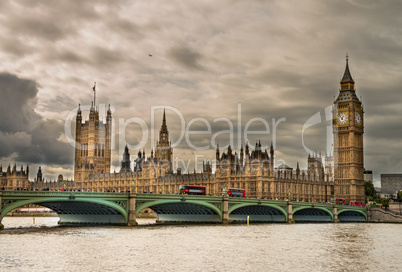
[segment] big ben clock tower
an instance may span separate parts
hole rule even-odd
[[[352,201],[365,201],[364,174],[363,149],[363,138],[364,128],[363,109],[361,101],[357,97],[354,85],[354,81],[350,73],[348,65],[348,57],[346,57],[346,66],[344,74],[340,84],[340,89],[338,97],[335,101],[333,107],[333,123],[334,145],[334,160],[335,186],[334,191],[337,198],[345,198],[347,202]]]

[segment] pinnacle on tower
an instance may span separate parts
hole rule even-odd
[[[350,83],[354,84],[354,80],[352,78],[351,74],[349,70],[348,63],[348,53],[346,56],[346,66],[345,71],[343,77],[341,81],[341,85],[343,83]]]
[[[163,117],[162,127],[167,127],[166,123],[166,119],[165,110],[164,108]]]

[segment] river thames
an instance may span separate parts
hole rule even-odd
[[[400,271],[402,264],[402,224],[372,224],[366,223],[330,224],[267,224],[237,225],[154,225],[153,219],[138,219],[140,226],[134,228],[122,227],[57,227],[58,217],[37,217],[33,225],[33,217],[7,217],[2,220],[5,228],[0,234],[0,271]]]

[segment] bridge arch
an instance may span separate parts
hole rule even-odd
[[[287,212],[283,208],[279,206],[274,204],[264,203],[256,204],[258,203],[239,203],[241,204],[236,204],[230,207],[228,211],[229,216],[229,220],[238,221],[243,221],[247,220],[247,216],[250,216],[250,220],[254,221],[269,222],[287,222],[288,218]]]
[[[137,203],[136,212],[137,217],[141,211],[147,208],[151,209],[157,214],[160,221],[171,221],[194,222],[221,222],[222,220],[221,204],[215,205],[211,203],[203,201],[191,200],[187,199],[184,201],[181,199],[160,199],[156,200],[147,201],[142,203]]]
[[[122,206],[115,202],[109,200],[96,198],[77,197],[76,199],[70,199],[67,195],[65,198],[55,197],[37,197],[30,199],[17,200],[4,207],[2,207],[0,221],[1,222],[5,215],[9,212],[20,207],[30,204],[37,204],[51,209],[59,215],[60,219],[59,223],[63,224],[74,223],[94,223],[123,224],[127,222],[128,218],[128,212],[125,207]],[[77,209],[77,205],[82,207],[82,214],[72,214],[68,212],[72,209]],[[84,213],[85,209],[88,208],[88,203],[93,211],[89,214]]]
[[[367,214],[364,212],[360,210],[348,209],[344,209],[346,210],[342,210],[338,211],[338,218],[340,222],[367,222]]]
[[[293,209],[293,218],[297,223],[297,221],[314,222],[333,222],[333,212],[328,209],[323,207],[305,206],[300,206],[302,207],[297,207]]]

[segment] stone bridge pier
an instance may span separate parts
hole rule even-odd
[[[339,223],[337,208],[337,206],[338,205],[334,204],[333,209],[333,222],[335,223]]]
[[[224,196],[223,198],[222,213],[222,224],[228,224],[230,223],[229,216],[229,198],[228,196]]]
[[[136,220],[136,194],[134,193],[130,193],[129,198],[129,206],[128,217],[128,221],[127,225],[130,226],[134,226],[138,225],[138,224]]]
[[[289,200],[287,204],[288,212],[288,219],[287,223],[291,224],[295,223],[294,219],[293,218],[293,208],[291,200],[290,202]]]

